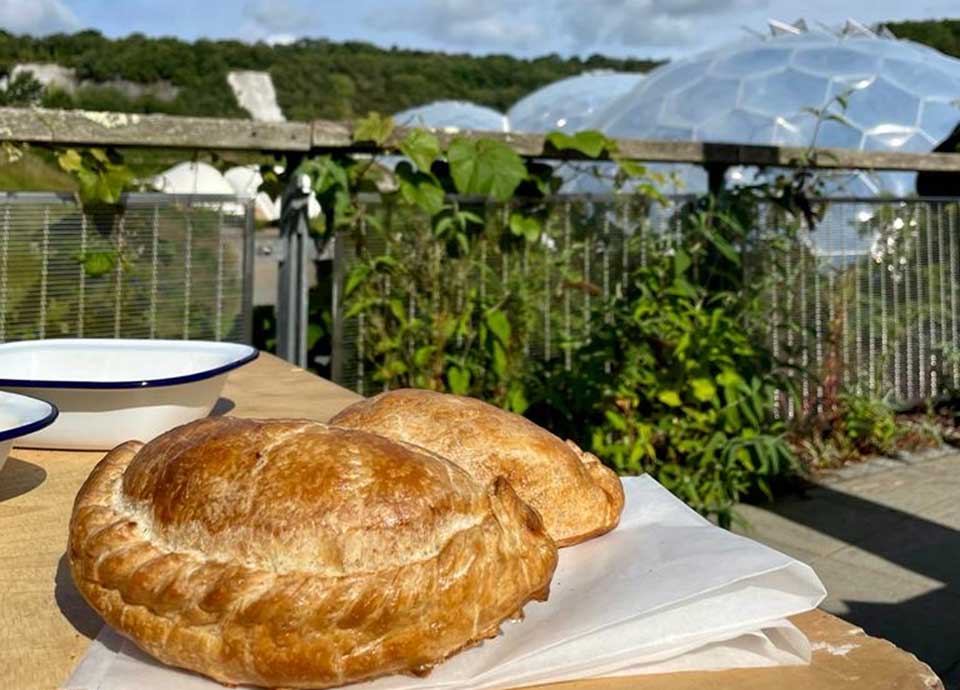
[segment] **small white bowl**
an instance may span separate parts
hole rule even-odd
[[[128,440],[148,441],[167,430],[209,414],[216,403],[229,371],[255,359],[259,353],[255,348],[239,344],[199,341],[107,339],[51,339],[0,344],[0,389],[47,399],[58,408],[61,414],[54,425],[19,440],[18,445],[37,448],[60,448],[106,450]]]
[[[49,426],[57,419],[58,411],[55,406],[46,401],[18,394],[0,391],[0,471],[2,471],[9,453],[15,441],[26,435]]]

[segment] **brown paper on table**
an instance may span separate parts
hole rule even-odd
[[[649,476],[623,479],[627,501],[620,526],[610,534],[562,551],[547,603],[527,605],[522,623],[505,623],[501,636],[449,659],[426,678],[392,676],[355,686],[364,690],[495,689],[547,683],[587,677],[803,664],[810,662],[810,642],[785,618],[815,608],[826,594],[822,584],[809,566],[753,541],[715,527],[670,494]],[[106,626],[65,685],[64,690],[218,690],[221,686],[211,680],[155,662]]]

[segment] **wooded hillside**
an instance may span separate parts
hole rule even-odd
[[[60,91],[43,95],[43,106],[136,112],[245,117],[246,113],[238,107],[225,78],[230,69],[269,70],[277,91],[279,104],[288,119],[349,118],[372,110],[387,113],[439,99],[465,99],[503,110],[531,91],[550,82],[591,69],[646,71],[657,63],[641,59],[613,59],[597,55],[584,59],[551,55],[529,60],[503,55],[479,56],[381,48],[362,42],[336,43],[321,39],[303,39],[289,45],[248,44],[230,40],[185,42],[174,38],[149,38],[136,33],[121,39],[109,39],[94,31],[44,37],[14,36],[0,31],[0,67],[25,62],[50,62],[75,69],[78,79],[94,81],[71,95]],[[152,95],[131,96],[120,88],[98,85],[115,79],[145,84],[169,83],[178,92],[171,101]]]
[[[942,20],[893,22],[885,24],[897,37],[911,40],[928,45],[946,54],[960,58],[960,20],[943,19]]]

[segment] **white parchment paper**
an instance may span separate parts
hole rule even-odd
[[[809,642],[784,618],[815,608],[826,593],[811,567],[757,543],[713,526],[647,476],[624,479],[626,503],[620,526],[610,534],[561,551],[548,602],[527,604],[524,622],[504,624],[501,636],[449,659],[426,678],[393,676],[356,686],[357,690],[401,690],[509,688],[594,676],[800,664],[810,662]],[[213,690],[222,687],[206,678],[158,664],[112,630],[104,628],[66,684],[64,690]]]

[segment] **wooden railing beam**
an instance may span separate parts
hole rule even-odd
[[[246,120],[41,109],[0,108],[0,140],[33,143],[90,146],[101,146],[314,153],[333,152],[377,152],[377,147],[354,142],[350,123],[324,120],[268,123]],[[815,161],[816,168],[949,172],[960,172],[960,153],[910,153],[840,149],[816,149],[703,142],[682,142],[621,139],[616,141],[618,155],[627,159],[650,162],[687,163],[708,167],[743,165],[797,167]],[[509,145],[521,156],[557,159],[583,159],[577,152],[552,150],[542,134],[461,131],[438,129],[433,131],[444,144],[458,136],[495,138]],[[399,128],[383,150],[394,151],[407,130]]]

